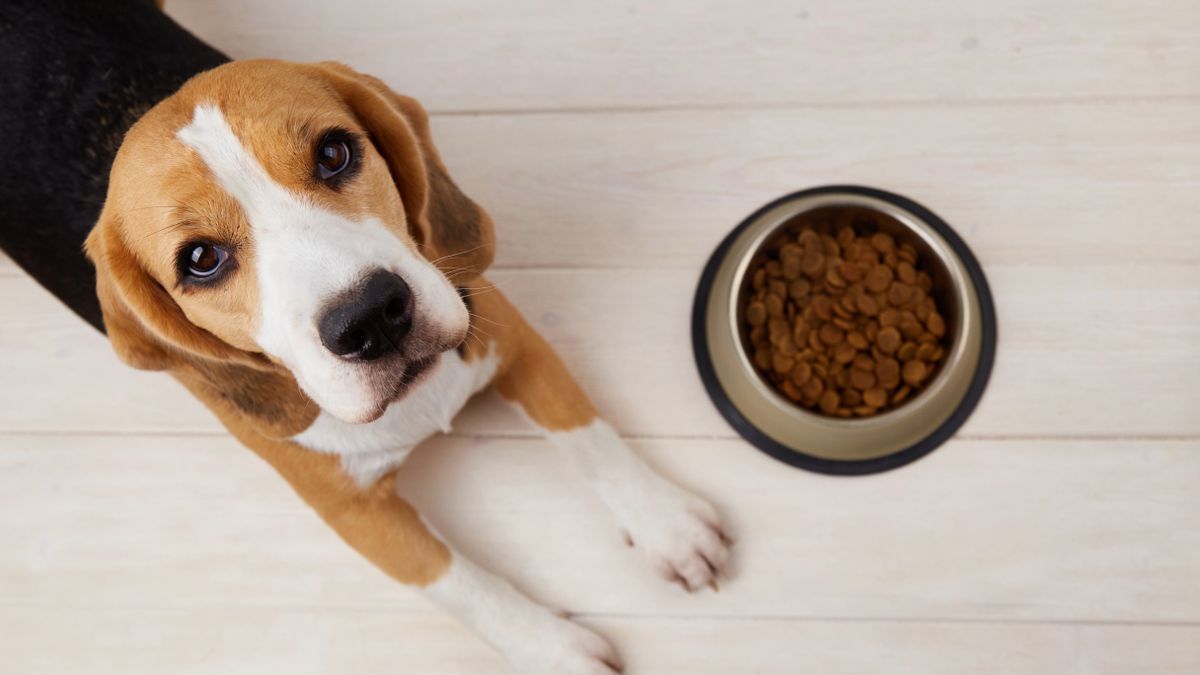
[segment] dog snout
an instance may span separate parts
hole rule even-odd
[[[334,300],[318,321],[318,331],[322,344],[333,354],[343,359],[357,361],[370,361],[398,351],[412,327],[413,301],[411,289],[402,277],[384,270],[375,270],[353,289]]]

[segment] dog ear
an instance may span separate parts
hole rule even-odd
[[[118,356],[131,367],[146,370],[167,370],[180,363],[181,359],[198,357],[225,362],[237,362],[260,368],[265,367],[266,360],[233,347],[191,322],[167,291],[148,273],[123,239],[119,218],[106,207],[85,243],[85,252],[96,268],[96,288],[103,314],[106,332]]]
[[[415,99],[397,94],[376,78],[361,74],[340,63],[326,62],[315,66],[369,132],[373,143],[386,160],[403,202],[409,226],[427,258],[446,270],[455,269],[464,279],[479,275],[491,264],[494,254],[493,224],[489,215],[462,192],[450,177],[431,138],[427,114]]]
[[[290,373],[272,364],[266,357],[237,349],[191,322],[170,295],[145,269],[123,239],[119,218],[107,207],[85,242],[85,251],[97,269],[96,286],[107,334],[118,356],[130,366],[145,370],[171,370],[190,389],[208,403],[220,402],[252,419],[255,429],[273,438],[290,436],[307,427],[318,412],[317,406],[299,389]]]

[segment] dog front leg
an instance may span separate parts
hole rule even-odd
[[[266,459],[349,545],[397,581],[419,588],[429,598],[465,624],[503,654],[520,674],[527,675],[613,675],[622,669],[612,646],[597,634],[531,600],[505,580],[480,568],[445,543],[407,502],[395,493],[394,471],[367,487],[359,486],[344,473],[337,459],[285,442],[243,438],[261,456]]]
[[[594,407],[555,352],[541,336],[531,328],[501,294],[491,288],[479,298],[477,312],[490,321],[488,330],[503,344],[502,355],[504,362],[494,384],[502,396],[519,406],[552,443],[572,456],[623,529],[626,543],[640,549],[659,574],[691,591],[716,586],[718,578],[727,571],[730,541],[723,528],[716,510],[706,501],[677,486],[657,473],[623,441],[612,427],[597,416]]]
[[[504,655],[518,672],[528,675],[614,675],[624,669],[613,647],[601,636],[531,600],[506,580],[482,569],[455,551],[446,572],[434,582],[424,587],[424,592],[430,599],[473,630]]]

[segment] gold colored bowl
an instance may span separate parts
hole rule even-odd
[[[967,418],[981,397],[991,371],[996,341],[996,318],[988,285],[974,256],[953,230],[929,210],[902,196],[860,186],[831,186],[797,192],[766,205],[741,223],[718,247],[702,274],[693,309],[693,343],[697,364],[711,399],[733,428],[763,452],[792,465],[824,473],[851,475],[873,473],[901,466],[922,457],[950,437]],[[868,211],[881,230],[917,247],[921,264],[934,278],[933,294],[947,322],[947,356],[930,384],[903,405],[872,417],[856,419],[833,418],[801,408],[776,392],[756,371],[746,345],[740,312],[748,285],[746,275],[754,256],[780,231],[833,216],[841,209]]]

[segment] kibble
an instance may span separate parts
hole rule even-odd
[[[869,417],[901,405],[930,382],[946,354],[947,324],[931,294],[934,279],[921,265],[920,255],[912,244],[883,231],[863,212],[843,209],[831,223],[801,226],[770,245],[750,264],[750,286],[741,314],[755,368],[786,397],[802,407],[833,417]]]

